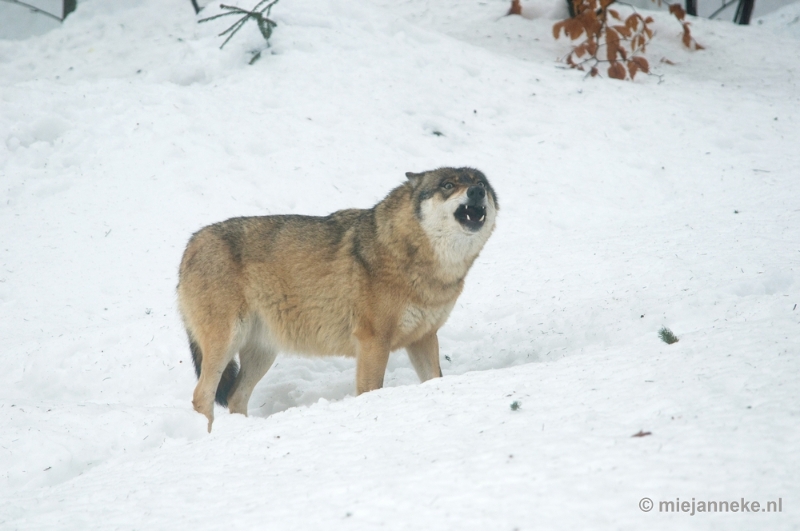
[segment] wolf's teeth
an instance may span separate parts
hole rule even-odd
[[[485,217],[485,213],[484,216],[483,214],[479,220],[480,221],[482,221],[480,222],[484,221]]]
[[[471,221],[471,217],[470,217],[469,213],[466,213],[466,217],[468,221]]]

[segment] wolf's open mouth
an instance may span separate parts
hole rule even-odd
[[[463,226],[472,231],[476,231],[481,228],[485,220],[485,214],[486,210],[484,206],[465,205],[461,204],[454,214],[455,217]]]

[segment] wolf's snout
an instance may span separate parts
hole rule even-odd
[[[470,201],[475,202],[479,201],[485,197],[485,190],[483,187],[475,185],[468,188],[467,192],[467,196]]]
[[[486,216],[486,207],[481,205],[475,205],[471,200],[469,203],[460,205],[455,211],[454,216],[461,225],[473,232],[477,231],[483,226]]]

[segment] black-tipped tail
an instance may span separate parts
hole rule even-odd
[[[239,369],[238,365],[234,359],[225,367],[216,391],[215,401],[223,407],[227,407],[228,403],[228,398],[235,382]],[[190,335],[189,340],[193,363],[197,377],[199,378],[201,374],[202,358],[202,352],[198,344],[197,344]]]
[[[228,404],[228,398],[230,394],[237,376],[239,368],[235,360],[232,360],[226,367],[223,373],[218,386],[215,397],[216,402],[226,408]]]
[[[202,356],[202,352],[199,346],[193,339],[190,335],[189,338],[189,342],[192,360],[197,378],[199,379],[201,372]]]

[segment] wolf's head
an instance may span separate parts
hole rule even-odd
[[[429,238],[441,261],[450,265],[465,263],[467,268],[480,251],[494,228],[498,207],[496,194],[483,173],[473,168],[441,168],[436,170],[420,173],[406,173],[413,190],[415,213],[423,229]]]

